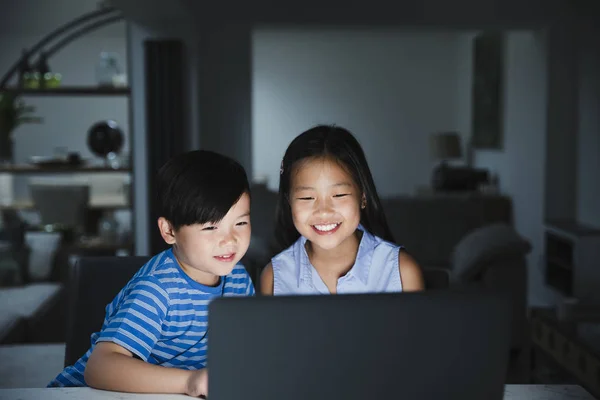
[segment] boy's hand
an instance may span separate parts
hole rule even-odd
[[[192,372],[188,379],[187,384],[186,394],[190,396],[197,397],[201,396],[206,397],[208,396],[208,376],[207,367],[199,370]]]

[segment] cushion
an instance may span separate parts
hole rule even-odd
[[[2,308],[0,308],[0,343],[11,343],[20,341],[24,334],[25,330],[25,322],[20,316]]]
[[[504,259],[514,257],[522,257],[531,251],[531,243],[519,235],[510,225],[503,223],[498,223],[478,228],[466,235],[456,246],[452,255],[452,265],[453,275],[460,280],[469,280],[474,278],[483,272],[487,265],[500,259]]]
[[[3,288],[0,291],[0,305],[2,312],[16,315],[25,318],[30,318],[36,314],[39,310],[46,306],[49,301],[53,301],[62,289],[62,285],[55,283],[37,283],[24,286]]]

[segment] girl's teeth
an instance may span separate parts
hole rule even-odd
[[[328,231],[332,230],[337,227],[338,224],[329,224],[325,225],[315,225],[315,228],[320,231]]]

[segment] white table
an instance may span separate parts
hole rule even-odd
[[[0,392],[5,389],[24,388],[43,388],[62,371],[63,367],[65,348],[65,344],[27,344],[25,345],[4,345],[0,346]],[[5,394],[0,394],[1,399]]]
[[[0,389],[0,400],[78,400],[82,399],[89,400],[179,400],[190,399],[190,397],[183,395],[132,394],[114,392],[102,391],[86,388],[75,388],[55,389]],[[593,396],[579,386],[575,385],[507,385],[505,392],[505,400],[593,400]]]

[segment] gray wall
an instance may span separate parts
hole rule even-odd
[[[547,98],[546,77],[546,56],[545,35],[540,32],[511,32],[508,36],[505,49],[504,122],[504,149],[500,151],[475,151],[475,166],[488,168],[498,175],[501,191],[512,198],[515,226],[518,232],[531,242],[532,250],[528,257],[529,305],[541,305],[553,302],[553,294],[545,288],[543,282],[541,257],[544,251],[543,231],[544,211],[545,179],[546,105]]]
[[[600,80],[600,48],[598,44],[600,40],[600,28],[583,24],[580,37],[579,80],[579,111],[577,167],[577,214],[578,220],[600,228]]]
[[[455,83],[461,73],[462,55],[459,50],[461,44],[468,41],[464,34],[454,31],[441,31],[353,29],[279,29],[257,28],[253,36],[253,85],[252,108],[253,162],[255,175],[267,177],[269,186],[273,189],[278,188],[280,163],[287,146],[296,135],[318,123],[334,123],[350,129],[363,145],[381,195],[412,194],[420,186],[429,185],[434,160],[430,157],[428,140],[431,133],[444,130],[460,130],[459,112],[461,92],[470,90],[469,86],[460,87]]]
[[[132,187],[134,239],[136,255],[149,255],[149,239],[147,233],[149,229],[156,229],[156,225],[150,225],[149,214],[147,181],[148,177],[147,162],[146,136],[145,87],[143,41],[147,38],[152,36],[152,32],[134,23],[129,23],[127,35],[128,49],[130,59],[129,70],[132,101],[131,105],[131,118],[132,134],[131,141],[133,146],[132,157],[133,174]]]
[[[202,148],[223,153],[237,159],[246,169],[249,178],[253,176],[251,119],[252,65],[251,29],[247,26],[241,25],[213,27],[209,26],[198,28],[198,53],[197,66],[198,88],[198,104],[191,107],[198,114],[199,122],[198,140]]]
[[[295,2],[283,2],[275,0],[258,0],[237,3],[234,13],[229,2],[212,3],[209,12],[204,3],[196,0],[179,0],[177,4],[186,9],[190,16],[199,24],[221,22],[236,23],[300,25],[310,24],[314,26],[321,26],[343,25],[348,27],[367,26],[390,26],[477,29],[488,28],[524,28],[539,27],[570,11],[573,2],[568,0],[457,0],[453,1],[439,0],[420,0],[396,2],[390,2],[386,0],[372,0],[366,4],[363,0],[307,0]],[[116,2],[140,3],[145,0],[116,0]],[[162,0],[163,7],[171,2]]]
[[[574,26],[570,23],[559,26],[553,27],[547,31],[547,124],[545,167],[546,172],[545,181],[545,219],[575,220],[577,215],[577,148],[578,130],[578,58],[577,33]]]
[[[157,23],[145,24],[130,22],[128,26],[127,42],[130,60],[129,71],[132,94],[131,115],[133,132],[132,139],[133,149],[132,156],[134,169],[133,174],[133,222],[135,238],[135,253],[139,255],[149,255],[150,244],[148,234],[149,230],[157,229],[156,223],[150,215],[147,199],[150,194],[147,185],[149,174],[156,173],[147,169],[146,109],[145,98],[144,41],[151,39],[172,38],[182,38],[185,43],[185,54],[188,64],[185,78],[188,88],[187,98],[186,102],[191,106],[185,110],[187,120],[185,124],[188,130],[185,139],[187,149],[197,149],[199,145],[198,135],[199,119],[192,104],[197,104],[197,81],[196,62],[198,41],[191,27],[185,24],[170,25]]]

